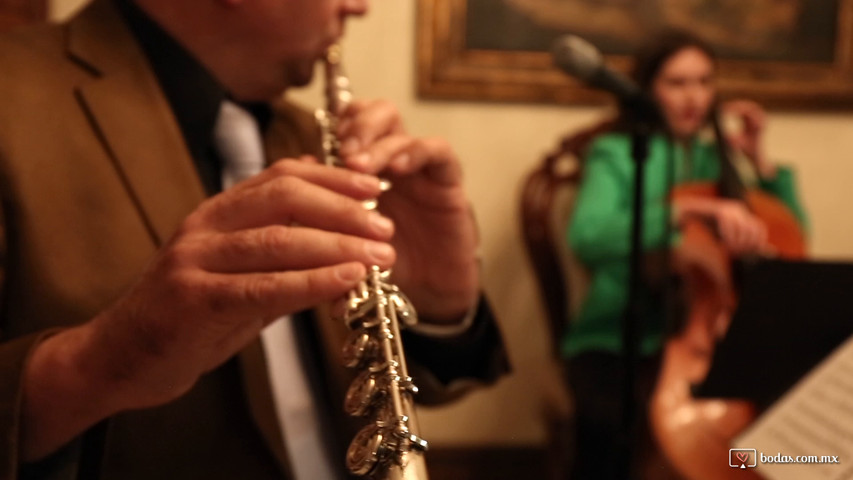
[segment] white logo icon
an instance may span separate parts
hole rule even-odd
[[[733,468],[738,468],[743,469],[756,467],[757,463],[757,455],[755,449],[729,449],[729,466]]]

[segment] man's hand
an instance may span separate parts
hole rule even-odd
[[[478,241],[476,227],[469,203],[463,191],[461,166],[450,146],[442,139],[416,138],[405,132],[397,109],[386,101],[361,101],[352,103],[341,116],[338,133],[342,143],[341,153],[348,167],[360,172],[382,176],[392,182],[392,189],[380,197],[379,210],[395,222],[396,232],[392,242],[398,254],[393,280],[412,300],[421,316],[433,322],[453,322],[465,314],[476,302],[480,292],[479,273],[476,256]]]
[[[444,141],[409,137],[403,130],[396,110],[386,102],[356,103],[344,114],[340,130],[346,162],[354,171],[326,167],[304,159],[282,161],[254,177],[202,203],[183,223],[129,292],[89,322],[47,338],[36,349],[25,374],[21,458],[28,461],[44,457],[97,422],[120,411],[161,405],[189,391],[201,375],[215,368],[256,338],[264,326],[280,316],[339,298],[365,277],[367,264],[395,270],[394,281],[410,296],[423,317],[435,322],[455,322],[476,303],[480,291],[476,258],[477,238],[474,222],[463,190],[460,163]],[[382,196],[380,213],[365,211],[362,201],[380,196],[379,172],[394,182],[394,189]],[[55,398],[64,398],[64,409],[56,409]]]
[[[385,268],[394,264],[396,253],[388,242],[394,233],[390,220],[364,209],[361,202],[380,194],[380,182],[375,176],[298,161],[282,161],[255,177],[202,203],[182,224],[175,235],[157,255],[131,290],[90,322],[47,338],[35,351],[25,378],[22,459],[31,460],[48,454],[96,422],[122,410],[154,406],[173,400],[187,391],[203,373],[212,370],[256,338],[263,327],[280,316],[341,297],[366,275],[365,265],[375,264]],[[63,409],[56,408],[55,398],[63,398]]]

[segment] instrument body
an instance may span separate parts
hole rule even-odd
[[[682,242],[673,254],[673,266],[684,282],[689,305],[683,331],[665,344],[660,375],[650,403],[650,419],[655,436],[664,454],[684,477],[693,480],[714,480],[731,478],[731,468],[726,461],[731,440],[754,420],[756,412],[754,406],[746,400],[696,399],[691,396],[690,387],[704,380],[710,367],[715,345],[728,328],[737,298],[732,272],[732,259],[709,225],[700,219],[687,221],[682,230]],[[805,258],[806,252],[805,238],[796,218],[781,201],[762,191],[746,191],[742,197],[747,206],[766,226],[772,255],[789,259]],[[689,184],[675,189],[673,198],[695,197],[720,198],[718,184]],[[739,477],[749,480],[761,479],[752,470],[738,472]]]
[[[390,282],[391,273],[372,266],[367,276],[349,295],[345,313],[341,319],[351,331],[342,356],[347,367],[360,370],[347,391],[344,408],[352,416],[373,417],[373,422],[361,429],[349,446],[346,457],[346,464],[351,473],[380,480],[428,480],[423,453],[427,448],[427,442],[419,437],[413,398],[418,391],[409,374],[400,333],[401,328],[417,324],[417,315],[411,303],[396,285]],[[329,48],[325,61],[327,109],[316,111],[317,121],[321,128],[325,163],[330,166],[342,166],[339,156],[340,143],[336,135],[338,117],[352,100],[349,81],[342,71],[339,45]],[[375,200],[364,203],[366,208],[374,210],[378,204]],[[383,190],[390,188],[390,184],[383,182]]]

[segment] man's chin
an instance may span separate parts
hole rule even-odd
[[[307,75],[296,78],[289,82],[288,87],[304,87],[310,84],[313,78],[313,74],[311,75]]]
[[[293,87],[304,87],[311,83],[314,77],[315,67],[320,62],[312,62],[312,63],[300,66],[291,70],[288,80],[288,86]]]
[[[314,76],[314,64],[302,66],[292,67],[285,70],[282,75],[277,78],[268,78],[266,82],[257,82],[247,88],[243,91],[231,91],[232,94],[237,100],[254,102],[261,101],[268,101],[278,97],[290,88],[297,88],[304,87],[311,83]]]

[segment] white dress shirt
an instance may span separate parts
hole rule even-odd
[[[300,357],[294,325],[289,315],[275,321],[263,331],[261,337],[268,366],[269,378],[275,406],[293,474],[297,480],[322,480],[338,478],[335,466],[344,464],[344,459],[333,462],[322,440],[322,426],[308,377]],[[223,161],[222,179],[224,190],[263,170],[265,156],[260,129],[254,117],[238,105],[226,100],[222,103],[214,132],[214,143]]]

